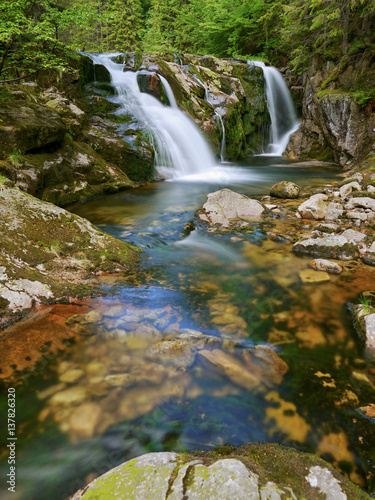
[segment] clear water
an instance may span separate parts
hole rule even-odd
[[[357,266],[355,274],[347,270],[320,284],[302,284],[299,273],[307,268],[309,257],[296,257],[291,250],[291,241],[301,223],[281,211],[275,219],[263,224],[252,223],[247,230],[224,232],[193,228],[194,211],[205,201],[207,193],[226,186],[250,195],[267,194],[271,185],[280,180],[292,179],[305,187],[337,179],[337,169],[296,166],[284,160],[258,157],[236,166],[224,165],[222,175],[215,178],[154,183],[71,207],[72,211],[83,216],[118,238],[136,243],[145,250],[142,272],[98,277],[109,295],[39,309],[0,337],[2,357],[2,378],[9,366],[21,360],[28,366],[27,356],[38,360],[35,370],[25,369],[21,377],[8,377],[6,385],[17,384],[17,494],[8,493],[1,482],[1,499],[62,499],[96,476],[122,462],[145,452],[165,450],[205,450],[217,445],[236,445],[250,441],[279,442],[319,454],[363,486],[363,474],[357,449],[361,433],[354,421],[359,419],[355,409],[374,400],[375,362],[356,339],[345,303],[371,287],[375,277],[373,268]],[[202,332],[218,344],[219,355],[232,364],[232,372],[225,372],[198,349],[188,356],[160,360],[150,357],[148,346],[162,337],[178,338],[186,328]],[[90,324],[73,323],[69,317],[90,312],[101,312]],[[61,402],[58,391],[75,390],[75,400]],[[2,449],[0,472],[2,479],[8,470],[6,452]],[[254,348],[260,345],[272,347],[277,355],[275,359]],[[78,370],[78,380],[63,381],[68,370]],[[3,411],[1,430],[7,429]],[[28,351],[21,354],[26,338]]]

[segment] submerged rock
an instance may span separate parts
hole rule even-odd
[[[275,444],[248,444],[238,448],[220,447],[210,452],[201,452],[189,455],[170,452],[150,453],[124,463],[110,470],[70,497],[71,500],[93,500],[97,498],[108,500],[115,498],[119,500],[208,500],[262,500],[301,499],[312,500],[318,498],[330,500],[341,500],[350,499],[363,500],[371,498],[320,458]]]
[[[287,199],[293,199],[298,197],[300,191],[300,187],[296,184],[292,182],[288,181],[282,181],[272,186],[270,191],[270,195],[274,197],[282,198]]]
[[[228,189],[223,189],[209,194],[206,202],[198,212],[198,217],[203,221],[213,225],[218,224],[223,227],[229,227],[230,225],[239,226],[244,226],[251,221],[259,221],[265,209],[258,201],[252,199],[245,195],[234,192]]]

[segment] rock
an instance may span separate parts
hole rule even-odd
[[[292,250],[296,252],[323,258],[330,258],[342,260],[349,260],[358,255],[358,248],[354,243],[350,242],[343,236],[330,236],[322,238],[309,239],[295,243]]]
[[[158,359],[167,364],[183,366],[189,366],[194,363],[195,356],[195,352],[193,352],[190,344],[187,340],[175,339],[170,340],[166,339],[150,346],[146,350],[146,356],[152,359]]]
[[[347,496],[342,490],[340,484],[337,480],[327,468],[323,468],[319,466],[315,466],[310,468],[309,474],[306,478],[312,487],[320,490],[325,496],[326,500],[347,500]]]
[[[370,210],[375,211],[375,199],[367,197],[355,197],[350,200],[352,205],[355,207],[359,207],[367,209],[372,209]]]
[[[109,385],[113,387],[123,387],[121,388],[131,387],[135,382],[135,378],[132,374],[128,373],[119,373],[115,374],[107,375],[104,379],[105,382]]]
[[[366,345],[371,348],[375,348],[375,313],[371,314],[369,314],[364,317],[365,327],[365,329]]]
[[[156,72],[151,72],[141,71],[137,73],[137,81],[140,91],[151,95],[157,99],[164,104],[171,104],[165,92],[163,84],[160,77]]]
[[[368,185],[367,187],[367,191],[370,193],[375,193],[375,186],[371,185]]]
[[[226,459],[217,461],[209,467],[199,464],[194,465],[194,475],[192,480],[188,486],[184,488],[183,477],[177,478],[176,484],[176,488],[172,487],[170,500],[195,499],[202,498],[202,493],[207,499],[218,500],[233,498],[240,500],[259,500],[258,481],[259,476],[248,470],[244,464],[240,461],[235,459]]]
[[[316,226],[316,230],[319,231],[326,233],[335,233],[339,231],[339,227],[337,224],[331,223],[321,223]]]
[[[70,406],[81,403],[86,399],[87,393],[85,388],[81,386],[72,386],[72,387],[56,393],[50,398],[49,403],[52,406],[60,406],[58,405],[66,406]]]
[[[73,438],[75,440],[89,439],[93,437],[96,429],[101,420],[102,414],[102,410],[99,404],[91,402],[87,402],[82,404],[74,409],[70,416],[68,421],[69,429],[69,433]]]
[[[232,191],[228,189],[223,189],[209,194],[206,202],[198,212],[199,218],[203,221],[212,224],[218,224],[224,227],[228,227],[232,224],[241,226],[246,225],[247,222],[260,220],[265,208],[257,201],[246,196]]]
[[[111,82],[111,77],[110,73],[107,68],[103,65],[99,64],[94,64],[94,77],[95,81],[102,82]]]
[[[357,182],[349,182],[351,183],[344,184],[340,189],[340,197],[344,200],[348,198],[352,193],[354,191],[361,191],[361,187],[359,183]]]
[[[325,214],[325,220],[330,221],[334,221],[341,217],[342,216],[344,212],[343,208],[341,204],[336,202],[331,202],[328,206],[327,210]]]
[[[85,292],[85,285],[96,279],[96,273],[100,271],[118,270],[136,266],[139,261],[139,251],[129,245],[102,233],[88,221],[51,204],[44,202],[24,193],[16,188],[7,186],[0,178],[0,232],[2,236],[2,250],[0,256],[0,268],[6,271],[0,273],[0,317],[20,311],[37,303],[55,300],[63,296],[92,293],[92,289]]]
[[[368,219],[368,215],[361,210],[349,210],[346,214],[346,215],[348,219],[352,219],[360,221],[365,221]]]
[[[305,283],[317,283],[321,282],[330,281],[329,275],[325,271],[313,270],[305,269],[307,270],[300,271],[299,275],[302,282]]]
[[[273,443],[247,444],[238,448],[228,447],[220,447],[208,452],[200,452],[195,459],[188,455],[168,452],[149,453],[119,465],[93,481],[70,497],[71,500],[93,500],[99,498],[103,500],[115,499],[122,500],[179,500],[262,500],[301,499],[312,500],[318,498],[325,498],[331,500],[342,500],[347,499],[365,500],[370,497],[348,479],[341,475],[323,460],[315,455],[304,453]]]
[[[247,370],[243,363],[242,363],[236,358],[219,349],[212,350],[203,350],[199,351],[199,355],[208,361],[213,365],[216,366],[219,371],[230,379],[234,383],[248,390],[252,390],[258,387],[261,383],[258,377],[253,375],[251,371]]]
[[[327,209],[327,204],[325,203],[328,199],[327,195],[321,194],[317,194],[312,196],[298,207],[298,212],[302,218],[320,220],[324,219]]]
[[[300,191],[300,187],[296,184],[292,182],[288,181],[282,181],[272,186],[270,191],[270,195],[274,197],[288,199],[293,199],[298,197]]]
[[[29,151],[62,141],[66,132],[66,128],[59,115],[55,112],[41,105],[37,104],[29,105],[24,102],[19,103],[12,103],[12,107],[8,107],[0,105],[0,154],[4,156],[15,151],[24,154]]]
[[[72,383],[72,384],[78,381],[86,373],[81,369],[76,369],[68,370],[61,375],[60,374],[59,380],[64,383]]]
[[[367,237],[367,235],[358,231],[352,230],[353,229],[349,229],[344,231],[341,235],[341,236],[346,238],[349,242],[358,243],[363,242]]]
[[[359,408],[365,415],[371,418],[375,418],[375,404],[369,404],[371,405],[364,406]]]
[[[338,274],[340,274],[343,270],[342,266],[334,262],[328,260],[322,259],[313,259],[309,264],[310,267],[318,271],[325,271],[329,273]]]

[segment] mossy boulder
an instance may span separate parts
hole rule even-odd
[[[0,229],[2,237],[2,251],[0,257],[0,297],[3,305],[0,312],[2,318],[12,316],[30,307],[35,303],[57,300],[64,296],[88,293],[86,287],[94,282],[98,272],[114,272],[136,267],[140,261],[140,250],[133,246],[115,239],[101,232],[87,220],[70,213],[54,205],[39,200],[13,186],[10,181],[0,177],[0,210],[2,214],[0,221]]]
[[[293,199],[298,198],[299,193],[300,189],[298,185],[292,182],[288,181],[281,181],[271,187],[270,194],[271,196],[284,199]]]
[[[209,452],[199,452],[195,454],[179,454],[171,452],[157,453],[150,453],[129,461],[109,471],[72,496],[70,500],[108,500],[114,498],[126,500],[140,499],[147,500],[160,499],[186,500],[193,499],[230,500],[234,498],[239,500],[284,499],[312,499],[340,500],[351,499],[362,500],[369,499],[370,496],[341,475],[323,460],[315,456],[275,444],[249,444],[238,448],[221,447]]]

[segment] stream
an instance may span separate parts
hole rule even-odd
[[[142,270],[124,275],[104,275],[97,278],[107,292],[104,296],[37,309],[5,332],[9,339],[35,335],[51,339],[33,370],[26,368],[17,385],[17,494],[0,488],[1,499],[64,499],[87,482],[111,468],[142,453],[167,450],[186,451],[253,442],[278,442],[320,455],[361,486],[365,483],[358,448],[363,440],[355,409],[375,397],[375,359],[360,345],[345,304],[374,283],[374,269],[347,262],[344,272],[319,283],[301,281],[301,274],[311,258],[296,256],[291,249],[298,221],[279,209],[271,223],[253,223],[238,231],[222,231],[193,224],[195,210],[205,202],[208,193],[226,187],[251,196],[267,195],[273,183],[291,179],[303,188],[336,181],[340,171],[334,167],[319,167],[294,163],[278,157],[254,157],[234,165],[226,164],[195,178],[153,183],[69,207],[70,211],[84,217],[111,235],[141,247],[144,252]],[[167,338],[170,349],[161,354],[154,346]],[[5,453],[1,458],[0,473],[3,478],[8,470]]]

